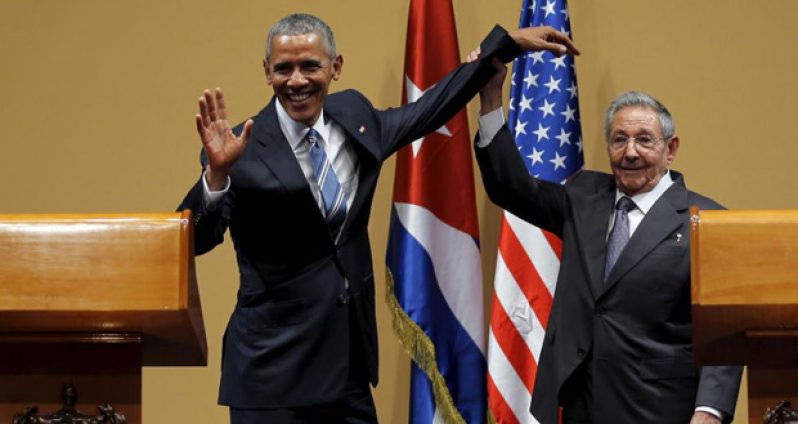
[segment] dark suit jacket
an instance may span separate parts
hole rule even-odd
[[[697,367],[693,365],[690,289],[689,206],[696,205],[703,209],[718,209],[720,205],[705,197],[687,190],[681,174],[671,171],[674,183],[650,209],[621,254],[606,283],[603,279],[607,230],[617,188],[612,175],[588,171],[577,172],[564,186],[530,177],[505,126],[487,148],[477,150],[478,161],[487,193],[495,203],[526,221],[554,233],[563,240],[561,262],[553,304],[538,366],[531,411],[542,424],[556,424],[558,406],[561,402],[563,384],[586,359],[592,357],[593,387],[594,423],[688,423],[696,405],[714,407],[731,417],[734,412],[741,373],[741,367]]]
[[[255,117],[253,130],[245,150],[231,171],[231,188],[217,209],[205,210],[202,199],[202,182],[198,181],[178,208],[192,210],[195,217],[195,250],[200,255],[221,242],[228,226],[235,247],[240,274],[238,301],[224,336],[220,403],[240,408],[285,407],[316,404],[331,401],[340,393],[348,377],[350,344],[362,347],[365,364],[371,383],[376,386],[378,363],[372,259],[367,229],[372,199],[382,162],[402,146],[442,126],[467,103],[494,73],[491,61],[496,56],[506,63],[521,51],[503,29],[496,27],[482,43],[482,57],[476,62],[458,67],[413,104],[386,110],[377,110],[358,92],[349,90],[329,95],[324,104],[325,119],[332,119],[342,127],[349,142],[353,143],[359,163],[359,185],[337,244],[333,240],[294,154],[280,129],[273,100]]]

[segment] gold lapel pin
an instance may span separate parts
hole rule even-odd
[[[365,133],[365,127],[362,125],[361,125],[358,131],[362,134]]]

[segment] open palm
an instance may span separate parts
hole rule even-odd
[[[214,188],[221,188],[213,182],[225,181],[231,168],[241,154],[245,147],[254,121],[248,120],[245,124],[243,130],[238,138],[233,132],[227,120],[227,116],[223,93],[220,88],[216,88],[214,93],[206,89],[199,99],[199,105],[200,113],[196,115],[197,130],[201,138],[208,161],[208,183]]]

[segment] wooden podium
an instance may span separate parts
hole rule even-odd
[[[693,337],[695,359],[701,365],[748,365],[749,423],[761,423],[765,408],[774,406],[781,400],[791,400],[794,409],[798,403],[798,210],[723,211],[700,211],[694,208],[691,212],[691,242]]]
[[[207,347],[194,266],[192,225],[190,213],[162,214],[100,215],[0,215],[0,423],[10,423],[13,415],[32,405],[38,405],[41,413],[51,413],[61,407],[60,391],[62,383],[74,383],[78,390],[78,409],[85,414],[95,415],[99,404],[109,403],[127,418],[128,423],[141,423],[141,366],[205,366],[207,361]]]

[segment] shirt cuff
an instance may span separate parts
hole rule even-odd
[[[480,139],[476,144],[480,149],[488,146],[504,124],[505,120],[503,109],[504,108],[500,107],[479,117],[479,133]]]
[[[705,412],[710,414],[714,416],[720,420],[722,422],[724,418],[723,413],[720,411],[714,408],[706,406],[698,406],[695,408],[695,412]]]
[[[202,183],[203,187],[203,204],[206,210],[214,210],[218,205],[225,194],[226,194],[230,187],[231,183],[230,177],[228,175],[225,187],[220,191],[211,191],[208,186],[206,179],[206,171],[203,171],[201,178]]]

